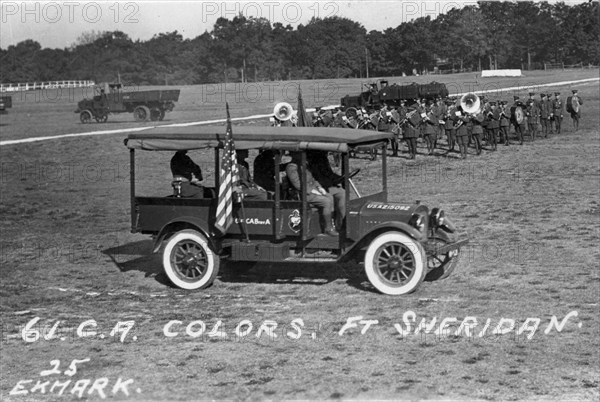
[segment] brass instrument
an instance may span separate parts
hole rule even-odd
[[[473,115],[479,113],[481,108],[481,100],[476,94],[472,93],[467,93],[461,97],[460,101],[460,105],[464,113]]]
[[[481,100],[476,94],[472,93],[467,93],[461,97],[459,102],[463,112],[467,117],[472,118],[472,116],[479,114],[481,111]],[[460,120],[454,128],[457,129],[463,125],[465,121]]]
[[[281,102],[275,105],[273,113],[275,118],[281,121],[286,121],[291,119],[294,112],[293,108],[289,103],[283,102]]]

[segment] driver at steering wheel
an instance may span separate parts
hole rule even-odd
[[[334,209],[334,215],[335,227],[339,232],[342,228],[344,222],[346,207],[346,199],[345,190],[342,186],[343,181],[341,176],[332,171],[326,151],[315,151],[307,151],[307,159],[308,169],[311,173],[316,181],[333,197]]]

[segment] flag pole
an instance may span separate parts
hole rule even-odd
[[[245,243],[250,241],[247,227],[245,210],[244,205],[244,196],[243,192],[238,192],[240,193],[236,193],[236,197],[235,199],[240,205],[241,212],[242,218],[242,226],[241,224],[242,231],[245,237]],[[228,129],[232,135],[231,121],[228,102],[226,102],[226,106],[227,120]],[[237,154],[236,156],[236,165],[237,163]],[[238,173],[239,175],[239,170]]]

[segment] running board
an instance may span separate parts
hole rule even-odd
[[[304,257],[289,257],[284,260],[286,262],[312,263],[316,262],[321,263],[323,263],[328,262],[333,263],[338,261],[338,259],[333,257],[320,257],[308,254]]]

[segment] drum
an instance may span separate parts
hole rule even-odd
[[[525,114],[523,110],[520,106],[515,106],[517,107],[512,106],[514,107],[511,107],[511,114],[512,120],[516,122],[517,124],[521,124],[524,122],[525,118]]]
[[[417,110],[413,110],[406,115],[407,119],[410,124],[415,127],[419,125],[422,119],[418,111]]]
[[[355,118],[353,119],[357,118],[357,113],[358,115],[357,109],[353,107],[350,107],[345,111],[345,115],[348,119]]]
[[[580,106],[578,98],[570,96],[567,98],[567,102],[566,106],[567,112],[572,113],[579,113],[579,110]]]

